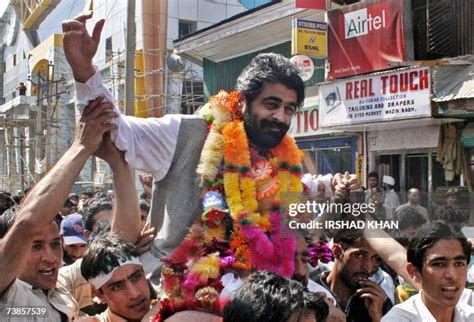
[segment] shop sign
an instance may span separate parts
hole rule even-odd
[[[304,107],[295,114],[292,119],[289,132],[294,138],[306,137],[316,135],[328,134],[333,132],[326,130],[322,130],[320,127],[319,106],[313,105],[308,107]]]
[[[328,26],[327,23],[309,20],[297,19],[293,19],[292,24],[292,55],[296,55],[299,54],[317,58],[327,58],[327,30]]]
[[[431,116],[430,87],[430,68],[410,68],[388,73],[380,73],[373,75],[368,75],[339,80],[320,85],[319,92],[321,123],[322,128],[327,127],[385,121],[398,120]]]
[[[315,68],[312,59],[307,56],[303,55],[296,55],[291,58],[290,61],[299,71],[301,77],[303,81],[307,81],[310,80],[314,73]]]
[[[298,8],[309,9],[326,10],[326,0],[295,0],[295,7]]]
[[[363,2],[328,11],[329,32],[328,39],[328,58],[330,67],[329,78],[335,79],[380,70],[391,68],[390,62],[397,62],[406,60],[403,12],[403,1],[397,0],[386,0],[375,4]]]

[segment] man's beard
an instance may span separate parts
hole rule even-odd
[[[270,149],[276,147],[282,140],[288,131],[290,126],[277,121],[273,121],[265,119],[258,122],[255,117],[251,115],[247,110],[243,116],[245,130],[248,138],[254,145],[260,148],[266,149]],[[279,129],[279,131],[275,131],[271,128],[275,128],[275,127]]]

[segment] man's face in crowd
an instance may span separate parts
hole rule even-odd
[[[370,276],[374,274],[379,267],[381,262],[380,258],[374,250],[373,250],[365,239],[358,239],[348,249],[344,250],[339,259],[340,264],[339,267],[339,275],[347,286],[349,288],[353,290],[360,288],[360,282],[367,280]]]
[[[372,194],[372,201],[376,206],[381,205],[383,204],[384,200],[383,194],[379,192],[376,192]]]
[[[70,259],[74,262],[79,259],[82,258],[88,247],[88,245],[84,243],[85,244],[73,244],[69,245],[63,244],[64,251]]]
[[[99,223],[102,221],[106,221],[110,222],[112,221],[112,217],[113,215],[112,210],[107,209],[98,212],[94,215],[94,219],[93,232],[96,232],[99,226]]]
[[[309,278],[308,257],[309,255],[308,250],[308,246],[306,241],[302,235],[298,233],[295,257],[295,269],[292,278],[293,279],[299,282],[306,287],[308,283]]]
[[[423,262],[423,267],[421,272],[415,267],[409,264],[409,270],[417,279],[421,283],[422,289],[422,298],[427,307],[454,307],[458,302],[464,289],[467,277],[467,259],[463,252],[461,244],[457,239],[442,239],[437,242],[430,248],[426,251]]]
[[[416,189],[411,191],[410,192],[408,197],[411,203],[415,204],[419,204],[420,200],[420,194],[418,190]]]
[[[59,233],[59,229],[56,223],[51,223],[40,233],[34,236],[31,248],[27,256],[27,260],[23,270],[19,276],[20,279],[34,286],[43,290],[51,289],[55,287],[57,280],[58,273],[63,255],[61,237]]]
[[[112,312],[128,320],[141,320],[145,314],[149,311],[151,298],[149,285],[146,279],[141,265],[129,264],[121,267],[114,271],[110,280],[97,292],[97,296],[106,303]]]
[[[447,198],[447,204],[448,206],[452,206],[455,207],[459,205],[459,199],[457,195],[453,194],[454,195],[449,195]]]
[[[378,178],[376,177],[369,177],[368,180],[368,185],[369,189],[372,189],[377,187],[378,185]]]
[[[146,223],[147,217],[148,217],[148,213],[145,210],[141,209],[140,210],[140,215],[141,223],[140,230],[142,230]]]
[[[423,227],[422,226],[418,227],[410,226],[401,231],[402,235],[408,239],[409,241],[414,238],[414,237],[419,229]]]
[[[243,117],[246,132],[250,141],[255,145],[261,148],[267,149],[276,147],[281,141],[289,129],[291,118],[297,110],[297,95],[295,91],[288,88],[285,85],[269,83],[264,86],[260,94],[245,108]]]

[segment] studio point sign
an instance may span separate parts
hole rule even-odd
[[[370,32],[381,29],[386,27],[386,21],[385,10],[381,11],[380,15],[373,16],[366,8],[344,14],[345,39],[352,38],[368,34]]]

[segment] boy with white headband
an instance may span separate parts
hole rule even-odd
[[[101,314],[94,317],[95,321],[138,321],[142,319],[150,309],[151,297],[150,285],[145,276],[144,272],[134,245],[121,240],[111,232],[110,234],[100,235],[95,238],[83,258],[81,266],[81,273],[84,277],[94,288],[95,296],[108,306],[107,310]]]

